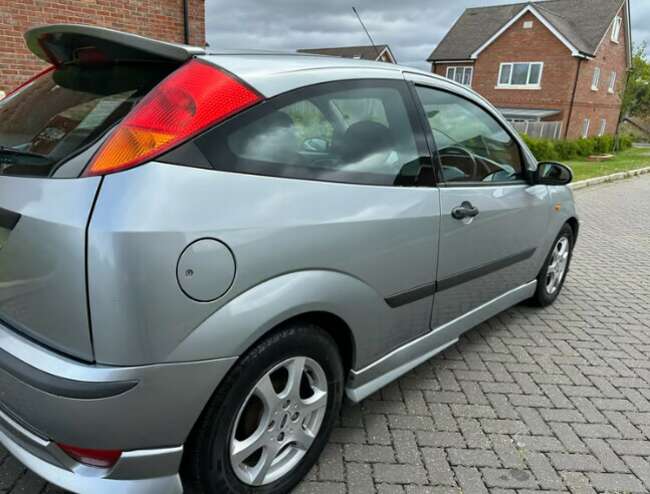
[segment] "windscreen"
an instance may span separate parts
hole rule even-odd
[[[18,91],[0,101],[0,175],[48,177],[57,169],[58,165],[89,146],[126,115],[136,103],[175,68],[176,64],[141,63],[137,64],[117,64],[94,66],[66,65],[47,71]]]

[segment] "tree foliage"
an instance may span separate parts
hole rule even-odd
[[[650,117],[650,64],[647,59],[646,51],[648,43],[644,42],[634,46],[633,55],[632,67],[628,76],[628,80],[622,100],[622,114],[626,116],[640,117],[645,119]]]

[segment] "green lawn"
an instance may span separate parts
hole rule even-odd
[[[601,162],[592,162],[584,160],[580,160],[566,161],[565,163],[571,167],[575,176],[574,181],[578,181],[636,169],[650,166],[650,148],[631,148],[631,149],[618,153],[613,159]]]

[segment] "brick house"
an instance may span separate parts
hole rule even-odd
[[[619,121],[622,95],[631,63],[631,40],[629,0],[547,0],[535,2],[467,9],[428,58],[433,72],[469,86],[490,100],[520,131],[552,138],[574,138],[616,133]]]
[[[27,50],[23,37],[24,32],[32,27],[45,24],[62,23],[94,24],[135,33],[168,41],[193,44],[201,46],[205,45],[205,13],[204,0],[159,0],[153,1],[131,0],[67,0],[63,3],[59,0],[0,0],[0,86],[0,91],[9,91],[43,68],[43,63]]]
[[[396,64],[396,60],[389,46],[384,44],[374,46],[370,45],[345,47],[323,48],[318,48],[302,49],[296,50],[300,53],[304,53],[317,54],[347,58],[377,61]]]

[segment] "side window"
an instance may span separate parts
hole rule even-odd
[[[524,179],[521,152],[517,143],[491,115],[475,104],[461,97],[442,91],[431,88],[418,86],[417,91],[424,108],[438,151],[442,172],[442,180],[447,183],[480,182],[510,182]]]
[[[229,121],[196,140],[197,144],[215,168],[220,170],[282,177],[362,184],[407,186],[428,185],[420,182],[421,177],[431,177],[431,172],[423,174],[423,168],[432,169],[425,150],[418,146],[414,130],[415,124],[407,87],[403,82],[379,81],[358,81],[317,85],[277,97]]]

